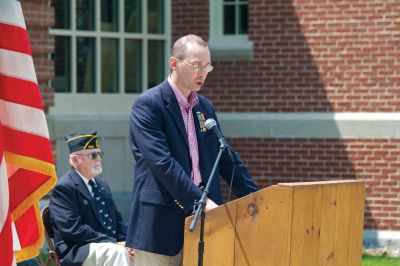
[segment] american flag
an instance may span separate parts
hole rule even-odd
[[[38,202],[54,185],[56,181],[56,175],[50,140],[41,97],[35,72],[29,40],[20,3],[14,0],[0,0],[0,259],[1,265],[11,265],[38,255],[40,247],[43,243],[43,227]]]

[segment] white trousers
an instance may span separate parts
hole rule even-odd
[[[139,250],[135,250],[135,266],[182,266],[183,264],[182,257],[183,259],[183,254],[182,249],[177,255],[173,256],[168,256]]]
[[[105,242],[103,243],[93,243],[89,244],[89,254],[85,261],[83,262],[82,266],[134,266],[134,263],[130,261],[128,252],[127,252],[126,248],[118,244],[109,242]]]

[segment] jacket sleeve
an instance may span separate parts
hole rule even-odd
[[[116,239],[106,236],[106,235],[96,231],[89,225],[82,223],[80,218],[78,201],[79,199],[72,187],[64,184],[62,185],[56,185],[52,192],[52,194],[49,205],[51,221],[54,228],[61,234],[61,238],[66,242],[84,244],[95,242],[116,242]]]
[[[127,232],[127,226],[126,222],[124,222],[120,213],[116,208],[116,210],[117,234],[117,240],[120,241],[124,241],[126,240]]]
[[[133,106],[130,119],[131,141],[135,143],[141,155],[155,177],[162,183],[169,193],[183,208],[187,214],[193,209],[193,204],[195,200],[200,198],[202,193],[200,189],[192,182],[190,178],[181,166],[171,154],[165,134],[162,130],[162,126],[161,115],[157,109],[157,104],[147,98],[139,97]],[[135,152],[135,147],[132,147],[134,154]]]
[[[228,143],[228,147],[227,148],[232,156],[230,156],[227,150],[222,154],[221,159],[219,165],[219,173],[228,184],[229,186],[232,181],[232,190],[236,196],[241,197],[257,191],[258,187],[250,175],[247,169],[239,156]],[[220,129],[220,125],[214,112],[217,123],[218,128]]]

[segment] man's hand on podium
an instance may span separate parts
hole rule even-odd
[[[205,210],[207,211],[215,208],[219,206],[218,205],[210,199],[208,198],[206,202],[206,206]]]

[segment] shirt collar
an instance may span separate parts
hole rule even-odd
[[[82,179],[87,186],[90,185],[88,184],[90,180],[87,178],[76,169],[74,169]],[[91,179],[96,183],[94,179],[95,178]]]
[[[173,81],[169,75],[168,80],[168,81],[177,99],[179,105],[181,109],[183,109],[187,111],[191,109],[196,105],[200,102],[199,101],[198,96],[196,92],[192,92],[190,93],[188,98],[186,98]]]

